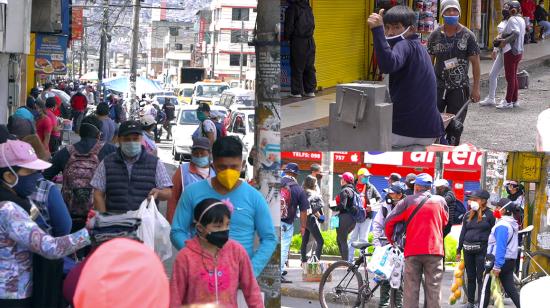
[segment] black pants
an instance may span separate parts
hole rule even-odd
[[[0,299],[0,307],[5,308],[31,308],[32,306],[32,298],[27,298],[25,299]]]
[[[33,258],[33,288],[32,307],[39,308],[45,307],[52,308],[62,308],[67,306],[64,300],[62,292],[63,290],[63,266],[64,264],[63,259],[50,260],[34,253]]]
[[[486,254],[486,246],[482,246],[481,252],[475,253],[469,253],[464,250],[464,256],[465,268],[467,275],[467,292],[468,302],[472,304],[476,303],[476,286],[478,286],[477,289],[478,298],[480,299],[483,280],[484,266],[484,262]]]
[[[343,260],[348,260],[349,255],[348,242],[347,244],[348,237],[355,227],[356,223],[351,213],[345,212],[339,214],[339,227],[336,229],[337,233],[337,242],[341,256]]]
[[[61,145],[61,137],[55,136],[51,135],[53,136],[50,136],[49,147],[50,153],[52,154],[52,158],[55,152],[56,153]]]
[[[311,235],[313,236],[316,242],[316,249],[315,253],[318,260],[320,260],[324,243],[324,240],[322,236],[318,226],[316,222],[316,218],[312,215],[309,215],[308,218],[305,232],[302,238],[301,251],[301,262],[307,262],[307,245],[309,241]]]
[[[313,37],[309,38],[293,38],[290,44],[291,54],[290,60],[291,68],[291,93],[295,95],[297,94],[310,93],[314,92],[317,86],[316,77],[316,72],[314,64],[315,62],[315,54],[316,46]]]
[[[520,308],[520,299],[519,294],[514,282],[513,273],[515,266],[516,259],[506,259],[504,264],[499,275],[499,278],[505,291],[512,300],[514,304],[517,308]],[[491,291],[490,290],[491,279],[490,277],[485,290],[485,298],[482,307],[486,308],[489,304],[490,295]]]
[[[80,126],[83,118],[84,112],[77,111],[73,110],[72,112],[73,130],[74,132],[78,134],[79,132]]]
[[[469,87],[465,87],[456,89],[446,89],[438,87],[437,94],[438,109],[440,113],[447,112],[445,113],[456,114],[461,109],[468,100],[470,95]],[[457,133],[451,135],[451,133],[447,131],[447,140],[450,145],[458,145],[460,141],[461,131]],[[467,113],[467,108],[456,118],[460,123],[464,124]]]

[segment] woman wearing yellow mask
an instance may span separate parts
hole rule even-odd
[[[218,138],[212,147],[213,166],[216,172],[215,177],[192,184],[186,188],[177,205],[172,225],[171,236],[172,244],[179,250],[185,246],[185,241],[193,237],[196,232],[193,226],[193,214],[195,206],[203,200],[210,198],[218,199],[232,204],[234,208],[230,225],[229,237],[238,242],[245,248],[252,262],[255,276],[259,275],[271,257],[277,245],[277,238],[268,205],[264,197],[254,188],[240,178],[242,163],[242,155],[243,147],[240,139],[232,136]],[[254,240],[256,233],[260,240],[260,245],[254,250]]]

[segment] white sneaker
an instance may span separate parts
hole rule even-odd
[[[302,95],[300,94],[291,94],[290,97],[295,98],[302,98]]]
[[[315,97],[315,93],[313,92],[309,93],[307,93],[303,96],[310,97]]]
[[[492,99],[488,97],[486,98],[478,104],[480,104],[480,106],[495,106],[496,104],[495,100],[493,97]]]
[[[508,103],[506,100],[502,100],[499,105],[496,106],[497,109],[510,109],[514,107],[513,103]]]
[[[520,102],[518,101],[516,102],[512,102],[513,107],[519,107],[520,106]]]

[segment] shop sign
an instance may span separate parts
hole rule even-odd
[[[343,162],[346,163],[360,163],[361,152],[333,152],[333,158],[335,163]]]
[[[322,152],[282,152],[282,158],[288,160],[295,160],[293,159],[300,160],[321,161],[322,157]]]
[[[66,53],[68,37],[66,36],[60,36],[36,34],[36,43],[35,60],[34,64],[36,72],[48,74],[66,74],[67,70],[66,65]]]
[[[435,168],[436,152],[365,152],[364,162],[368,164],[378,164],[404,166],[415,168]],[[481,167],[482,153],[480,152],[454,151],[456,152],[443,152],[443,158],[444,168],[452,170],[467,170],[478,171]]]
[[[75,40],[81,40],[83,35],[83,8],[73,8],[72,11],[72,39]]]

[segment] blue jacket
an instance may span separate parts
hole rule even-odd
[[[198,203],[207,198],[215,198],[221,200],[229,200],[234,207],[230,223],[230,238],[240,243],[246,250],[251,260],[255,276],[259,276],[275,251],[278,241],[269,207],[264,197],[254,188],[244,181],[234,190],[224,195],[220,194],[212,188],[210,179],[193,183],[186,187],[177,205],[170,234],[172,243],[176,249],[181,250],[185,245],[185,241],[192,238],[195,234],[193,223],[194,209]],[[260,244],[255,250],[254,243],[256,233],[258,235]]]
[[[517,259],[518,249],[518,225],[515,219],[510,216],[505,216],[498,220],[492,230],[489,236],[487,253],[495,255],[495,268],[501,269],[507,259]]]

